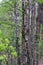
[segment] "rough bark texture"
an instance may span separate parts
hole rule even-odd
[[[22,15],[23,13],[22,18],[23,20],[22,25],[22,46],[23,50],[22,54],[23,52],[23,57],[22,61],[23,65],[29,65],[29,61],[30,63],[29,58],[28,48],[29,38],[29,33],[28,22],[28,18],[27,14],[29,13],[28,10],[28,6],[27,8],[28,1],[26,0],[22,0],[22,11],[23,9]]]
[[[34,15],[34,35],[33,44],[34,42],[33,48],[34,46],[33,51],[33,65],[38,65],[38,31],[39,33],[38,28],[38,24],[36,19],[37,19],[38,12],[37,14],[38,11],[37,8],[38,10],[38,6],[37,2],[35,2]]]

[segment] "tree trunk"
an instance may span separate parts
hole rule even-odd
[[[22,11],[23,9],[22,16],[22,22],[23,20],[22,25],[22,51],[23,49],[22,54],[22,65],[30,65],[30,64],[29,61],[30,63],[29,58],[29,53],[28,49],[29,41],[29,25],[28,21],[29,23],[28,18],[29,11],[28,8],[28,1],[26,0],[22,0]]]
[[[37,20],[36,22],[38,11],[37,13],[38,5],[36,1],[35,3],[35,4],[34,8],[35,6],[34,11],[34,18],[35,16],[34,21],[34,37],[33,41],[34,45],[33,48],[34,46],[33,51],[33,65],[38,65],[38,36],[39,30],[37,21],[38,22]]]
[[[20,65],[21,65],[20,62],[20,56],[19,58],[20,54],[20,48],[19,37],[19,31],[20,33],[19,26],[19,13],[18,9],[19,5],[16,0],[15,6],[13,7],[15,7],[14,10],[15,15],[15,19],[16,31],[16,45],[17,57],[17,64]]]

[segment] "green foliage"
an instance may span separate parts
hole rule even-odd
[[[0,55],[0,60],[7,60],[6,55]]]
[[[17,56],[17,52],[15,51],[16,52],[11,52],[12,56],[14,56],[15,59]]]
[[[2,33],[1,29],[0,32],[0,38],[1,40]]]
[[[13,46],[9,46],[9,48],[11,52],[12,56],[14,56],[16,58],[17,57],[17,53],[14,48]]]
[[[39,51],[38,49],[39,53],[39,56],[42,60],[43,56],[43,40],[40,40],[39,43],[38,48],[39,46]]]
[[[43,2],[43,0],[37,0],[38,2],[38,3],[42,4]]]

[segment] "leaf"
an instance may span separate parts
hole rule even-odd
[[[13,46],[9,46],[10,51],[12,52],[16,51],[15,50]]]
[[[0,55],[0,60],[6,60],[6,58],[7,60],[6,55]]]
[[[9,43],[9,42],[8,38],[5,38],[5,43]]]
[[[16,58],[17,56],[17,52],[16,51],[14,52],[10,53]]]

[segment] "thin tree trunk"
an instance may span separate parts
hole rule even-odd
[[[33,44],[34,42],[33,54],[33,65],[38,65],[38,31],[39,33],[38,28],[37,21],[36,20],[38,12],[37,14],[38,5],[36,1],[35,3],[35,7],[34,10],[35,8],[34,13],[35,11],[34,16],[35,14],[34,23],[34,39]]]
[[[15,19],[16,31],[16,45],[17,57],[17,64],[20,65],[21,65],[20,59],[19,55],[20,57],[20,48],[19,37],[19,15],[18,8],[19,4],[17,2],[17,0],[16,0],[15,9],[14,8],[15,12],[14,11],[15,15]]]

